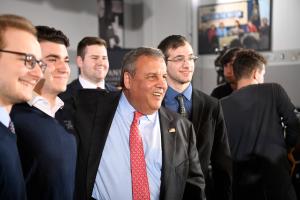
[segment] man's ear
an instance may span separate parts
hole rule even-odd
[[[124,76],[123,74],[124,78],[124,85],[126,89],[130,89],[131,85],[131,80],[132,78],[130,73],[128,72],[124,72]]]
[[[82,65],[83,65],[83,61],[81,57],[82,56],[77,56],[76,58],[76,62],[77,66],[81,69]]]
[[[260,70],[259,69],[255,69],[253,72],[253,76],[252,74],[253,79],[258,80],[260,76]]]

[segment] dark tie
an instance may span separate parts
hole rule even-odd
[[[142,139],[139,133],[138,126],[139,119],[142,115],[142,114],[138,112],[134,112],[134,117],[130,130],[130,136],[129,140],[130,146],[130,160],[131,166],[132,188],[132,192],[133,200],[150,200],[150,196],[148,179],[147,175],[145,158],[144,155],[143,144]]]
[[[184,103],[184,96],[182,94],[178,94],[176,97],[177,100],[179,104],[178,113],[180,113],[180,115],[184,117],[188,117],[188,116]]]
[[[10,121],[9,124],[8,128],[11,132],[15,134],[15,130],[14,125],[12,121]]]

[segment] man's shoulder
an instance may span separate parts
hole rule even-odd
[[[13,118],[18,115],[24,114],[31,113],[35,110],[38,110],[35,107],[29,106],[29,104],[25,102],[24,103],[20,103],[13,105],[12,109],[11,110],[10,116]]]
[[[214,89],[213,90],[211,94],[211,96],[216,98],[219,99],[220,99],[231,94],[233,91],[229,83],[223,83],[219,85]]]
[[[193,89],[192,98],[193,101],[196,101],[205,104],[207,106],[216,106],[218,103],[218,99],[217,99],[214,97],[210,96],[203,92],[199,90],[195,89]]]
[[[82,89],[82,87],[79,81],[79,79],[76,79],[74,80],[70,83],[67,85],[66,91],[63,92],[58,95],[63,101],[64,101],[69,98],[75,95],[76,94],[78,90]]]

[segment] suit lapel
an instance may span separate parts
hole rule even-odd
[[[110,93],[104,92],[97,98],[97,103],[96,112],[94,117],[94,121],[92,123],[92,130],[90,148],[89,152],[88,165],[87,184],[88,194],[91,194],[94,184],[101,157],[104,147],[110,128],[116,109],[117,108],[121,92]],[[97,90],[98,95],[99,94]]]
[[[194,126],[195,131],[198,132],[195,130],[199,130],[200,123],[199,123],[201,120],[201,114],[203,111],[203,102],[202,98],[199,93],[195,90],[193,90],[192,93],[192,122]]]
[[[161,194],[165,194],[167,190],[168,184],[168,178],[170,174],[172,168],[174,164],[173,163],[174,154],[175,150],[176,134],[176,126],[171,124],[172,118],[166,112],[164,107],[161,107],[159,111],[160,121],[161,132],[162,142],[162,168],[161,189]],[[161,199],[165,199],[162,196]]]

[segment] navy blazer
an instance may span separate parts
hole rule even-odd
[[[170,200],[191,199],[205,199],[204,188],[205,185],[196,147],[195,133],[192,125],[188,120],[181,117],[177,114],[169,111],[162,107],[159,110],[159,114],[161,129],[163,159],[160,199]],[[91,199],[92,191],[94,186],[95,180],[101,157],[113,118],[118,105],[121,92],[108,92],[104,90],[101,92],[93,90],[81,90],[74,102],[76,131],[79,136],[79,142],[76,187],[76,199],[84,200]],[[168,131],[174,128],[175,132]]]
[[[11,200],[21,200],[26,199],[26,195],[24,179],[20,160],[16,142],[16,135],[14,134],[6,127],[0,122],[0,199]]]

